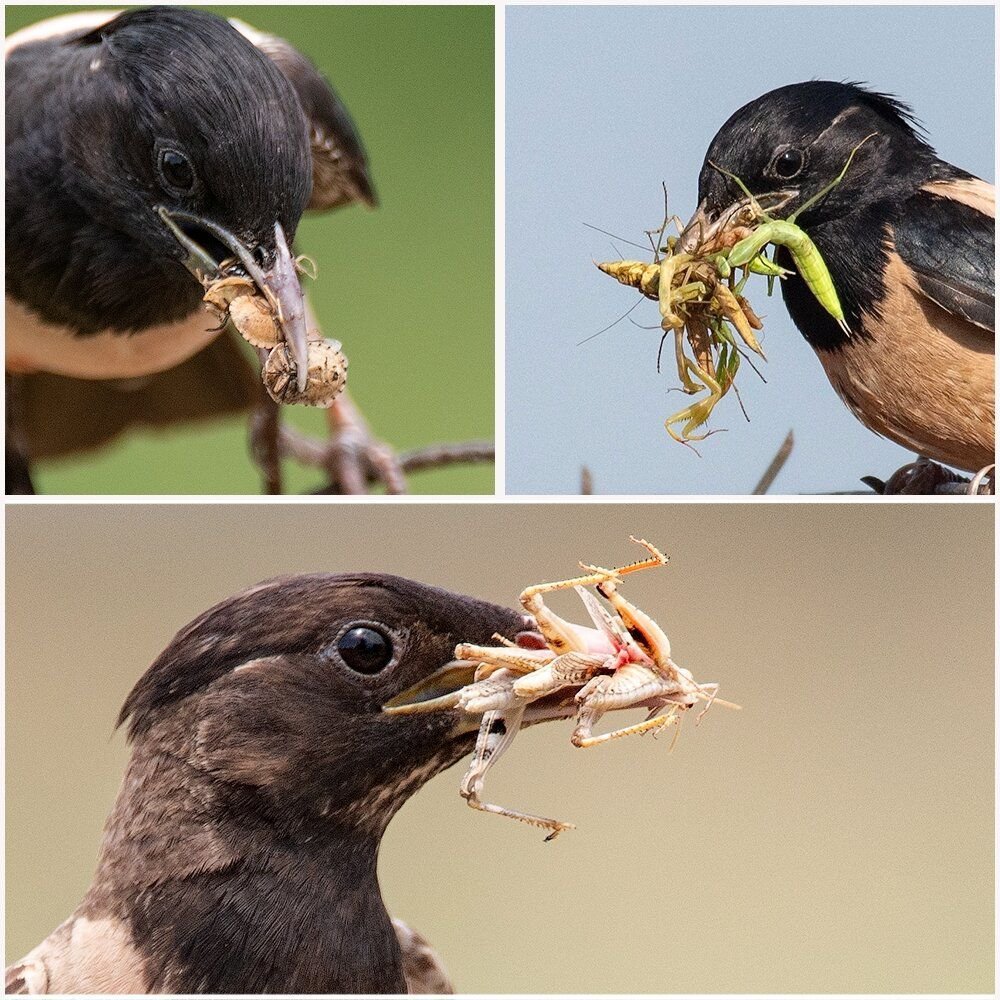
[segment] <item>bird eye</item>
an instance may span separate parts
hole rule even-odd
[[[367,626],[356,626],[343,633],[337,641],[337,650],[344,663],[351,669],[359,673],[369,675],[378,673],[389,664],[393,656],[393,647],[391,641],[381,632]]]
[[[787,148],[778,154],[775,158],[772,165],[773,172],[778,176],[785,179],[789,179],[798,175],[804,167],[805,157],[802,150],[795,148]]]
[[[182,153],[173,149],[167,148],[160,150],[158,158],[158,169],[162,180],[166,186],[176,192],[184,194],[189,193],[194,189],[196,181],[194,169],[189,159]]]

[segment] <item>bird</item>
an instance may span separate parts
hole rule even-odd
[[[202,305],[202,278],[218,277],[218,265],[232,260],[278,308],[283,336],[299,363],[307,353],[307,312],[291,247],[303,212],[378,202],[364,145],[346,106],[314,65],[288,42],[203,11],[156,6],[123,12],[99,11],[57,17],[17,32],[6,40],[6,331],[8,492],[32,492],[30,462],[98,447],[131,427],[158,426],[244,411],[261,399],[260,380],[236,340]],[[346,400],[336,414],[346,421],[353,413]]]
[[[822,254],[843,308],[846,325],[843,329],[814,296],[785,245],[776,248],[776,262],[791,273],[779,284],[792,320],[816,353],[834,390],[865,427],[925,457],[963,471],[978,471],[994,462],[995,437],[994,186],[938,157],[910,107],[898,99],[858,83],[808,81],[774,89],[735,111],[712,139],[699,175],[698,208],[681,235],[683,247],[717,226],[748,200],[731,175],[737,176],[770,214],[785,219],[831,183],[851,160],[842,180],[795,219]]]
[[[376,876],[376,860],[383,831],[399,807],[430,778],[472,751],[479,723],[454,708],[416,715],[383,713],[386,703],[419,689],[431,694],[476,665],[452,660],[457,642],[494,642],[496,636],[531,649],[543,641],[533,619],[525,613],[400,577],[378,573],[310,573],[270,579],[222,601],[181,629],[135,685],[121,709],[118,726],[127,726],[131,752],[120,790],[106,823],[94,880],[77,909],[37,947],[7,970],[7,993],[361,993],[452,992],[441,960],[420,934],[387,914]],[[536,706],[535,721],[565,717],[566,712]]]

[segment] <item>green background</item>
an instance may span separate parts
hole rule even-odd
[[[375,213],[358,206],[302,220],[296,248],[316,260],[320,277],[306,286],[325,335],[341,340],[350,362],[350,390],[378,436],[400,451],[432,443],[492,437],[494,378],[494,199],[493,7],[219,6],[204,9],[247,20],[258,29],[283,36],[307,54],[330,79],[349,108],[366,143],[381,204]],[[38,465],[36,485],[42,493],[259,493],[259,479],[247,453],[245,419],[237,418],[178,431],[134,434],[114,447],[78,458]],[[493,493],[493,467],[481,464],[420,473],[409,478],[411,491],[431,493]],[[53,15],[83,8],[45,6],[6,7],[6,33]],[[286,463],[286,491],[299,492],[321,485],[322,474]],[[323,413],[289,406],[283,416],[300,429],[323,434]]]

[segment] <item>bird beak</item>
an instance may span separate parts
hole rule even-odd
[[[746,196],[719,209],[715,208],[709,199],[703,199],[681,232],[676,247],[677,253],[694,253],[702,245],[711,241],[719,233],[732,225],[751,225],[761,221],[760,217],[755,208],[755,204],[771,213],[778,211],[799,196],[799,190],[788,190],[764,193],[752,199]]]
[[[383,707],[383,713],[391,715],[411,715],[453,711],[457,712],[461,689],[474,681],[476,670],[482,665],[477,661],[455,659],[447,663],[429,676],[388,701]],[[526,708],[521,725],[525,726],[572,717],[578,709],[574,701],[575,690],[568,689],[530,703]],[[456,737],[480,730],[482,715],[463,711],[458,713],[451,736]]]
[[[308,342],[303,293],[284,231],[277,221],[274,227],[274,249],[267,252],[263,266],[255,258],[253,251],[232,232],[210,219],[180,210],[169,210],[160,205],[156,210],[164,224],[186,252],[182,263],[201,284],[221,276],[220,265],[224,258],[235,257],[269,303],[295,363],[297,387],[301,393],[305,390],[308,377]],[[213,250],[222,251],[218,260],[213,254]]]
[[[482,665],[481,661],[454,659],[388,701],[383,707],[383,712],[392,715],[410,715],[452,711],[457,709],[462,688],[474,682],[477,669]],[[521,725],[527,725],[571,717],[576,713],[575,689],[567,689],[530,703],[526,709]],[[549,661],[551,656],[540,633],[533,631],[519,633],[516,643],[520,651],[528,657],[538,654],[540,666]],[[482,717],[476,713],[461,712],[453,732],[455,736],[478,730]],[[607,639],[601,631],[580,626],[573,626],[585,639],[587,648],[598,649],[609,648]]]
[[[473,682],[479,663],[468,660],[455,659],[448,662],[428,676],[386,702],[382,709],[386,714],[399,715],[418,714],[437,711],[444,711],[457,707],[460,690]]]

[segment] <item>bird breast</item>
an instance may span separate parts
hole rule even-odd
[[[832,386],[858,418],[873,431],[934,460],[972,472],[994,461],[994,357],[965,321],[946,312],[915,289],[911,275],[895,254],[890,255],[886,275],[887,297],[881,306],[881,319],[867,318],[864,327],[871,336],[853,338],[836,350],[817,352]]]
[[[147,376],[173,368],[193,356],[214,340],[221,333],[218,318],[199,309],[181,321],[154,326],[135,333],[108,331],[80,336],[69,333],[65,328],[46,322],[31,310],[7,296],[5,303],[6,343],[6,370],[15,373],[45,372],[83,379],[123,379]]]

